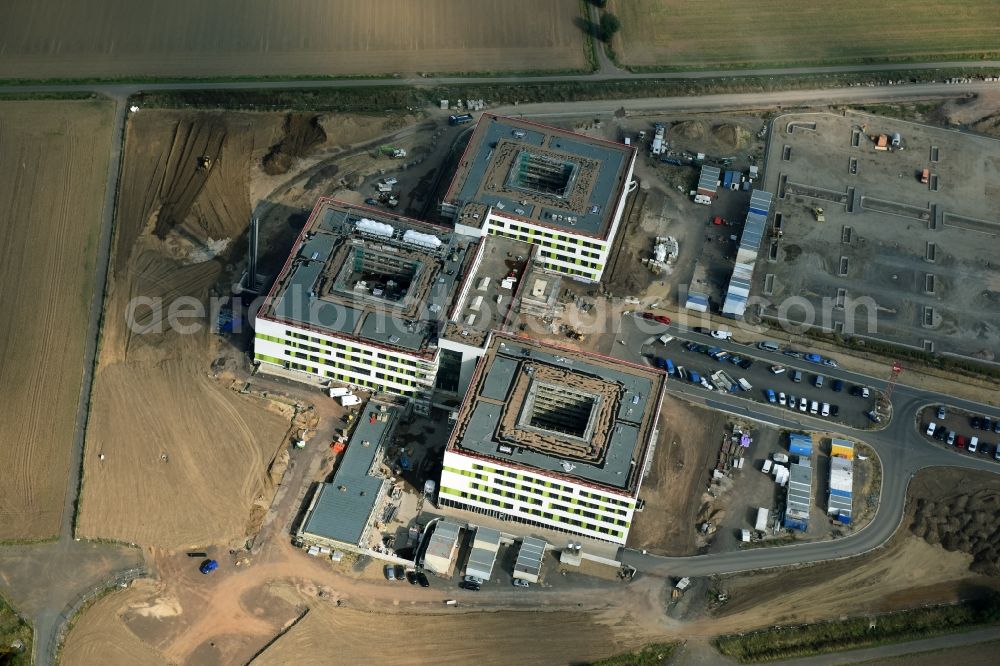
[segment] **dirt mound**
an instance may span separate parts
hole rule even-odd
[[[327,137],[326,132],[320,124],[319,116],[297,113],[289,113],[285,119],[283,138],[271,148],[270,152],[263,158],[263,169],[269,175],[278,175],[286,173],[291,167],[295,159],[307,155],[312,149],[326,141]]]
[[[672,132],[679,136],[689,139],[700,139],[704,137],[706,133],[705,126],[701,121],[692,120],[681,122],[672,127]]]
[[[717,141],[726,146],[733,149],[741,149],[749,145],[752,138],[750,132],[744,128],[738,125],[730,123],[725,123],[713,126],[711,131],[713,136]]]
[[[972,491],[958,492],[946,495],[938,499],[918,498],[910,528],[911,532],[931,544],[940,545],[949,551],[958,551],[972,555],[974,559],[969,568],[976,573],[993,576],[1000,576],[1000,531],[995,520],[1000,504],[1000,492],[995,488],[982,488]]]

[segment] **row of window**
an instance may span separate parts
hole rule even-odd
[[[597,268],[601,266],[600,262],[595,261],[593,262],[581,259],[573,259],[551,253],[542,249],[539,253],[542,258],[559,260],[568,262],[573,261],[578,265],[590,268]],[[568,270],[564,268],[557,269],[558,270]]]
[[[513,509],[514,505],[497,499],[484,497],[474,493],[462,491],[458,491],[454,489],[442,487],[440,491],[442,493],[451,495],[478,502],[483,504],[487,504],[507,510]]]
[[[585,240],[575,236],[569,236],[557,233],[539,230],[532,227],[523,226],[513,222],[494,220],[493,225],[500,227],[508,228],[519,234],[533,238],[543,238],[555,240],[567,245],[577,245],[588,248],[597,249],[604,249],[604,245],[599,242]],[[526,243],[532,241],[526,239]]]
[[[376,391],[382,390],[411,396],[415,391],[386,385],[349,375],[334,372],[327,370],[320,370],[314,367],[300,363],[294,362],[255,352],[255,359],[283,367],[287,364],[290,368],[319,375],[345,383],[359,386]],[[418,387],[417,383],[393,378],[394,382]]]
[[[372,363],[366,359],[357,360],[368,365],[354,365],[342,356],[336,355],[329,357],[289,350],[288,354],[297,358],[319,364],[366,375],[370,375],[372,366],[377,369],[389,370],[400,375],[416,378],[428,382],[425,372],[407,368],[398,368],[389,364],[378,362]],[[275,337],[262,334],[257,334],[256,338],[285,345],[295,349],[302,349],[322,354],[327,353],[322,350],[301,342],[285,341]],[[421,382],[389,375],[375,371],[375,376],[386,381],[392,381],[409,386],[418,386]],[[396,359],[402,361],[405,359]]]
[[[338,350],[350,354],[370,357],[416,368],[428,369],[432,364],[425,363],[401,356],[383,353],[355,347],[347,344],[329,341],[297,331],[286,329],[285,333],[289,337],[310,342],[314,344]],[[285,342],[276,338],[263,336],[266,339],[277,342]]]
[[[481,464],[475,462],[472,466],[474,470],[491,473],[496,476],[496,482],[506,486],[520,490],[526,490],[549,498],[606,512],[615,512],[623,516],[628,515],[628,510],[633,506],[631,502],[608,497],[583,490],[576,491],[572,486],[560,484],[556,482],[521,474],[511,470],[505,470]],[[525,482],[565,492],[569,495],[561,495],[536,489],[511,481],[507,481],[504,477],[518,481]],[[581,500],[576,497],[577,493],[583,497],[622,507],[622,509],[616,509]],[[477,478],[485,480],[482,476]]]
[[[493,495],[499,495],[511,499],[515,499],[526,504],[533,504],[541,506],[543,502],[540,498],[532,497],[515,492],[507,491],[473,482],[469,485],[474,489]]]

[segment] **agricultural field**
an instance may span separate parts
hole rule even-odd
[[[204,77],[290,75],[413,74],[420,72],[474,72],[581,69],[586,66],[578,0],[510,0],[484,3],[459,0],[367,0],[303,0],[282,3],[186,0],[164,3],[33,0],[11,0],[5,4],[0,30],[0,78],[165,77]]]
[[[610,7],[621,18],[622,28],[614,47],[624,65],[679,68],[787,66],[866,62],[976,58],[980,54],[996,54],[1000,40],[1000,23],[993,19],[996,4],[987,0],[946,0],[934,3],[914,3],[903,0],[846,0],[835,3],[790,3],[780,0],[766,0],[750,3],[728,0],[712,3],[698,3],[685,0],[612,0]]]
[[[98,237],[102,222],[113,113],[111,103],[101,101],[0,102],[0,259],[0,312],[0,400],[6,413],[0,424],[0,540],[30,540],[52,537],[59,532],[83,371],[82,363],[94,280]]]

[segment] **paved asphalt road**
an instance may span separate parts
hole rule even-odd
[[[618,71],[602,56],[599,71],[594,74],[532,77],[449,78],[256,81],[234,82],[120,83],[1,86],[0,94],[93,92],[111,97],[116,106],[110,164],[84,364],[85,370],[72,453],[72,469],[78,469],[83,450],[111,243],[122,154],[128,97],[140,91],[155,91],[326,88],[358,88],[384,86],[420,86],[491,82],[498,83],[659,79],[698,79],[720,77],[769,76],[847,72],[875,72],[901,69],[918,70],[968,66],[1000,67],[1000,61],[927,63],[726,71],[681,72],[665,74],[634,74]],[[833,542],[688,558],[661,558],[625,551],[624,560],[649,572],[698,575],[781,565],[852,555],[877,546],[891,536],[902,515],[906,484],[914,471],[930,465],[951,464],[995,470],[988,461],[965,458],[925,442],[915,432],[911,415],[920,404],[941,402],[986,413],[996,413],[974,404],[900,386],[893,397],[897,418],[881,433],[864,433],[864,438],[879,450],[885,468],[882,505],[872,524],[855,536]],[[879,87],[862,87],[626,100],[531,104],[496,111],[548,117],[611,113],[623,108],[634,112],[680,110],[684,111],[840,103],[863,103],[927,99],[1000,89],[996,83],[979,82],[953,85],[934,83]],[[765,405],[748,407],[746,402],[729,396],[705,397],[696,389],[671,383],[669,390],[699,399],[709,406],[783,426],[816,421],[804,415],[795,420]],[[34,614],[36,657],[49,664],[68,596],[53,588],[47,609]],[[69,479],[59,551],[62,557],[84,556],[72,539],[72,517],[79,487],[79,478]],[[879,386],[878,381],[839,373],[847,381]]]
[[[855,534],[839,540],[689,557],[662,557],[626,549],[620,552],[622,560],[648,574],[677,576],[684,575],[699,576],[797,564],[853,556],[878,547],[891,537],[902,519],[907,485],[918,470],[935,466],[952,466],[1000,473],[1000,465],[990,458],[962,453],[926,439],[918,432],[917,414],[923,406],[941,404],[995,417],[1000,414],[996,408],[934,392],[926,391],[898,383],[892,396],[894,418],[880,430],[857,429],[840,424],[839,431],[867,442],[877,451],[883,465],[883,483],[879,507],[872,522]],[[679,338],[712,343],[721,348],[768,363],[776,363],[815,372],[817,365],[733,342],[719,341],[672,325],[658,327],[633,316],[624,316],[617,338],[626,342],[614,344],[613,356],[643,365],[649,362],[642,354],[642,346],[652,333],[667,331]],[[745,399],[733,394],[724,395],[684,382],[673,380],[667,383],[667,391],[706,406],[782,428],[830,429],[830,421]],[[885,380],[844,370],[823,367],[827,378],[884,389]]]
[[[810,657],[782,661],[780,666],[835,666],[866,663],[903,655],[916,656],[921,653],[963,647],[1000,639],[1000,627],[989,627],[961,633],[955,633],[913,641]],[[942,654],[939,659],[943,663],[950,661],[950,655]]]

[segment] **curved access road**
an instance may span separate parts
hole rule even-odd
[[[854,556],[881,546],[894,534],[904,515],[907,486],[918,470],[946,466],[1000,473],[1000,465],[990,457],[969,455],[927,440],[918,429],[918,413],[926,405],[944,404],[975,413],[1000,417],[1000,408],[898,383],[892,394],[893,419],[881,429],[859,429],[741,397],[737,394],[719,394],[689,383],[672,380],[667,383],[667,390],[692,402],[780,428],[824,430],[834,429],[863,441],[873,447],[882,461],[882,485],[879,506],[873,521],[853,535],[835,540],[687,557],[663,557],[626,549],[620,551],[621,561],[652,575],[700,576],[793,565]],[[810,372],[821,368],[826,377],[881,390],[887,385],[885,381],[871,376],[814,364],[777,353],[771,353],[729,341],[720,341],[672,326],[668,329],[676,337],[714,345],[745,357]],[[625,316],[618,337],[627,344],[616,344],[615,355],[627,361],[646,363],[640,352],[643,343],[650,335],[644,320]]]

